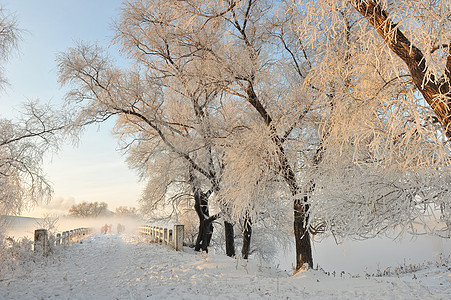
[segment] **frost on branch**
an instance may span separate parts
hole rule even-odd
[[[250,211],[253,218],[262,213],[281,213],[279,209],[275,209],[278,205],[286,208],[286,214],[290,211],[289,190],[277,170],[278,161],[277,149],[271,141],[270,134],[266,126],[259,126],[255,123],[253,127],[249,127],[238,132],[228,141],[230,143],[226,150],[224,161],[223,187],[220,194],[238,220],[244,217],[246,211]],[[284,198],[285,204],[281,205]]]
[[[385,168],[377,168],[365,166],[359,166],[338,172],[330,173],[329,176],[316,180],[316,189],[312,196],[311,209],[312,219],[323,220],[328,232],[338,237],[369,238],[382,234],[396,234],[408,232],[414,234],[432,233],[445,237],[449,237],[450,231],[450,176],[449,172],[424,170],[418,172],[402,171]]]
[[[36,101],[30,101],[21,108],[17,119],[10,119],[0,116],[0,215],[19,214],[22,210],[39,202],[49,200],[52,189],[41,167],[42,161],[45,154],[58,149],[61,134],[67,122],[67,118],[65,114],[58,111],[46,104],[40,104]],[[11,56],[20,38],[20,31],[17,27],[16,20],[2,8],[0,10],[0,86],[7,81],[2,77],[3,65]]]
[[[57,150],[61,137],[61,133],[66,123],[65,117],[58,116],[57,112],[50,107],[32,102],[26,105],[20,119],[13,121],[2,119],[0,121],[0,183],[2,188],[0,190],[0,214],[18,214],[23,209],[39,202],[49,200],[51,195],[52,189],[41,168],[42,161],[46,153]]]

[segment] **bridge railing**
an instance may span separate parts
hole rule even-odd
[[[174,230],[162,227],[146,225],[138,226],[139,233],[150,238],[152,242],[168,245],[172,246],[175,250],[179,251],[183,250],[184,232],[184,225],[174,225]]]
[[[78,228],[72,230],[61,232],[62,233],[57,233],[55,237],[49,237],[48,230],[44,229],[36,229],[34,236],[34,252],[40,250],[44,256],[47,256],[50,250],[54,245],[69,244],[70,241],[74,239],[80,239],[92,233],[92,228]]]

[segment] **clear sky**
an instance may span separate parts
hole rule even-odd
[[[121,0],[0,0],[0,5],[16,16],[19,26],[23,31],[18,53],[6,64],[5,75],[10,83],[0,95],[0,117],[11,117],[26,99],[39,99],[44,102],[62,103],[65,91],[57,84],[57,69],[55,59],[57,53],[64,51],[80,40],[97,42],[108,47],[113,34],[112,23],[119,13]],[[137,207],[137,201],[143,188],[134,172],[128,169],[123,157],[117,150],[117,141],[111,136],[112,123],[91,127],[82,137],[79,144],[75,149],[70,142],[63,146],[61,151],[46,160],[44,168],[55,189],[54,200],[46,207],[41,207],[22,214],[36,216],[46,212],[57,213],[67,211],[71,205],[85,201],[106,201],[110,210],[122,205]],[[113,53],[114,48],[110,48]]]

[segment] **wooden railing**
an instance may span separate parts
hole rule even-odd
[[[76,239],[82,238],[92,233],[92,229],[88,228],[79,228],[75,229],[56,234],[56,237],[49,238],[47,229],[36,229],[34,237],[34,251],[42,251],[43,256],[47,256],[52,246],[56,245],[67,244],[72,240],[78,238]]]
[[[92,229],[88,228],[77,228],[77,229],[61,232],[63,233],[57,233],[56,236],[53,240],[54,244],[57,245],[63,244],[67,244],[69,243],[71,239],[84,237],[92,233]]]
[[[184,232],[184,225],[174,225],[174,230],[166,228],[154,226],[144,225],[138,227],[139,233],[145,236],[150,237],[152,242],[154,242],[167,245],[171,245],[175,250],[179,251],[183,250]]]

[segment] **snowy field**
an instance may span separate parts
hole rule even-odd
[[[184,252],[177,252],[167,247],[149,243],[139,236],[132,234],[117,235],[113,234],[102,235],[94,234],[78,243],[58,248],[49,258],[39,258],[18,268],[12,273],[4,275],[0,278],[0,299],[451,299],[451,270],[448,263],[443,264],[433,263],[422,269],[413,273],[392,274],[387,276],[377,277],[359,276],[355,279],[348,273],[328,275],[322,271],[310,270],[293,276],[286,271],[258,260],[245,261],[211,253],[208,255],[196,253],[186,247]]]

